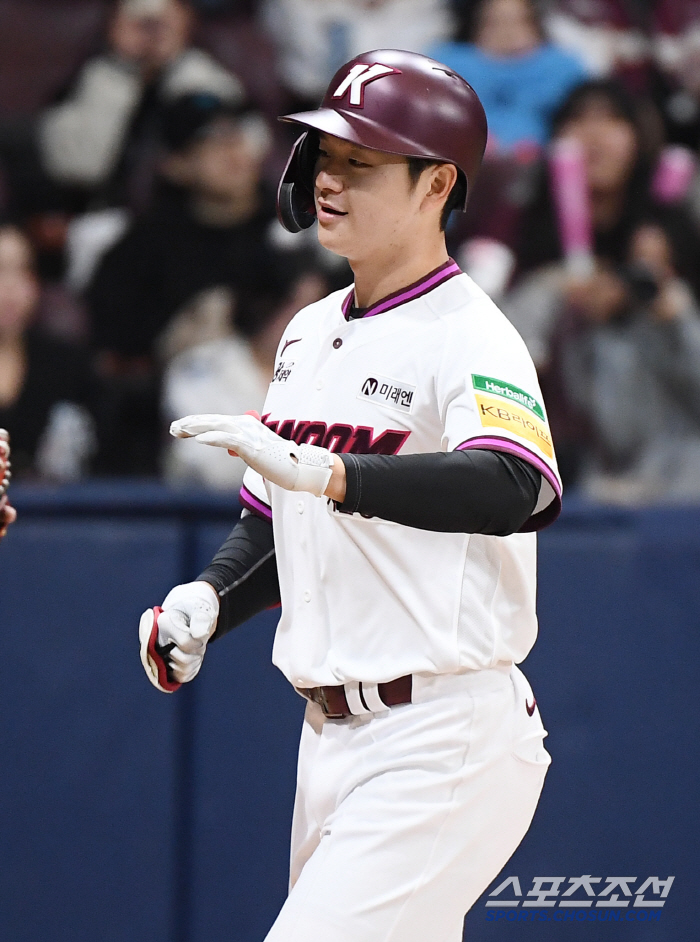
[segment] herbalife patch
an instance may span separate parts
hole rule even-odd
[[[472,374],[473,385],[474,389],[507,399],[524,407],[541,419],[545,420],[543,408],[536,399],[518,387],[493,378],[476,374]]]
[[[363,383],[357,399],[368,399],[401,412],[410,413],[412,409],[414,395],[416,387],[378,375],[367,378]]]

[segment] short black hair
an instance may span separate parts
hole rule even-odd
[[[445,232],[452,210],[462,210],[466,197],[466,178],[463,172],[458,168],[458,178],[448,196],[442,211],[440,222],[440,230]],[[437,166],[444,162],[428,158],[407,157],[408,171],[412,186],[416,186],[421,175],[428,167]]]

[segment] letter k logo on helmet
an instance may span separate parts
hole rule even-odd
[[[332,96],[333,99],[341,99],[349,91],[349,104],[360,108],[364,107],[364,93],[365,87],[368,83],[391,74],[401,74],[400,70],[378,63],[371,65],[359,63],[353,66],[343,80],[338,86]]]

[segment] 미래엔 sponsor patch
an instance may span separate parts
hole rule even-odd
[[[412,409],[415,391],[416,387],[378,375],[366,377],[363,382],[357,398],[363,400],[369,399],[380,404],[404,413],[410,413]]]

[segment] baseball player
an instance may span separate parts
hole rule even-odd
[[[486,120],[472,87],[447,67],[418,54],[382,49],[356,57],[337,72],[319,110],[285,117],[303,128],[279,187],[279,217],[292,232],[318,222],[320,243],[349,260],[356,283],[306,308],[292,320],[281,342],[263,416],[188,416],[172,424],[172,433],[239,454],[249,465],[240,497],[246,508],[237,526],[198,581],[175,587],[141,622],[142,660],[152,682],[166,691],[192,680],[200,668],[207,644],[262,609],[282,601],[272,660],[308,703],[300,746],[292,838],[290,891],[267,942],[459,942],[465,913],[503,867],[530,825],[549,761],[534,695],[518,667],[535,641],[536,531],[556,518],[562,490],[534,366],[521,339],[495,305],[446,254],[444,228],[451,209],[463,210],[485,150]]]

